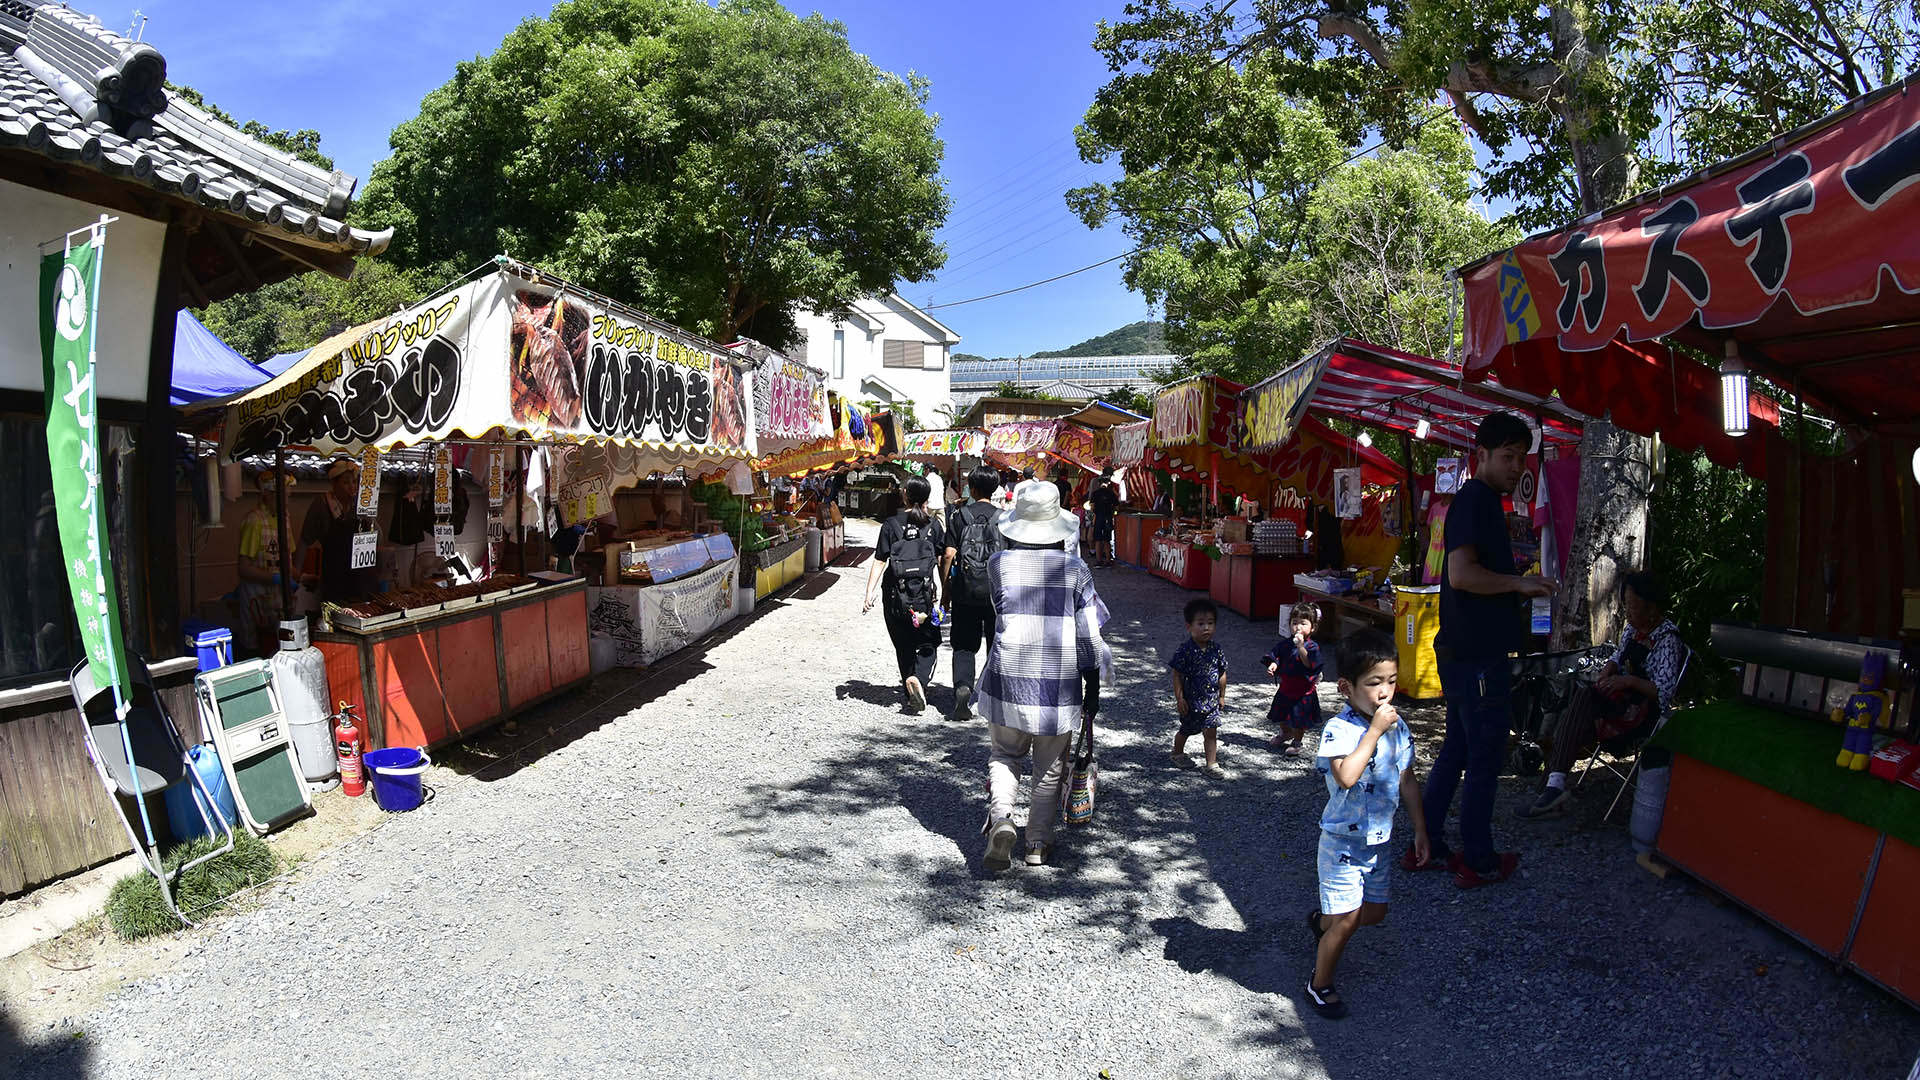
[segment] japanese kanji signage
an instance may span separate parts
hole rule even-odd
[[[1252,450],[1281,445],[1291,439],[1331,359],[1330,353],[1305,361],[1248,389],[1241,395],[1246,407],[1243,446]]]
[[[1878,294],[1883,265],[1907,292],[1920,291],[1920,187],[1920,95],[1893,94],[1825,130],[1712,178],[1604,218],[1534,239],[1465,272],[1468,317],[1466,343],[1469,366],[1484,366],[1509,344],[1553,337],[1564,350],[1593,351],[1616,339],[1643,341],[1662,338],[1697,320],[1707,332],[1755,323],[1784,299],[1805,316],[1869,302]]]
[[[1157,447],[1187,445],[1204,441],[1210,421],[1213,385],[1210,379],[1200,378],[1181,383],[1160,392],[1156,397],[1149,435],[1150,444]]]

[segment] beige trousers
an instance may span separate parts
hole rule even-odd
[[[1029,844],[1049,844],[1053,842],[1059,814],[1060,795],[1073,735],[1035,736],[1008,726],[989,724],[990,758],[988,771],[989,819],[1011,818],[1023,760],[1031,753],[1033,761],[1033,776],[1027,835]]]

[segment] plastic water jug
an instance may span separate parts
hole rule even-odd
[[[272,657],[271,668],[296,757],[304,779],[311,783],[325,781],[336,774],[338,766],[330,725],[329,692],[324,659],[320,651],[308,643],[305,619],[282,622],[280,637],[281,650]]]
[[[177,843],[210,834],[198,808],[205,805],[205,799],[190,777],[185,777],[165,791],[164,800],[170,828]],[[210,742],[190,748],[189,753],[194,769],[214,799],[214,811],[230,825],[238,821],[237,808],[216,749]]]
[[[1651,850],[1657,840],[1664,814],[1664,809],[1671,773],[1669,767],[1643,768],[1638,774],[1630,825],[1634,851],[1643,853]]]

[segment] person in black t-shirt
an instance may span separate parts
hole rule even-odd
[[[1542,577],[1517,574],[1502,500],[1517,487],[1532,441],[1532,430],[1516,415],[1497,411],[1488,415],[1477,430],[1474,475],[1456,494],[1445,519],[1445,558],[1441,575],[1440,625],[1434,646],[1447,707],[1446,732],[1425,788],[1424,808],[1432,839],[1430,857],[1422,862],[1410,848],[1402,862],[1410,871],[1448,864],[1461,888],[1502,881],[1513,873],[1518,853],[1494,851],[1491,826],[1497,779],[1509,740],[1510,655],[1521,643],[1528,598],[1552,596],[1555,586]],[[1460,791],[1460,854],[1453,857],[1444,841],[1444,824],[1457,787]]]
[[[1110,477],[1102,475],[1089,499],[1093,516],[1093,553],[1101,566],[1113,566],[1114,553],[1113,548],[1115,519],[1119,498]]]
[[[942,571],[951,605],[951,634],[953,682],[956,697],[948,718],[957,722],[972,718],[970,706],[975,681],[977,653],[984,642],[990,649],[996,621],[989,593],[985,602],[980,601],[985,586],[979,548],[984,547],[989,556],[1005,545],[997,524],[1001,509],[991,498],[1001,481],[993,467],[982,464],[970,474],[967,482],[974,501],[949,511]],[[965,552],[970,527],[975,527],[975,552]]]
[[[931,488],[923,477],[912,477],[904,487],[905,510],[887,519],[880,529],[866,590],[863,612],[870,610],[880,600],[896,658],[909,712],[923,710],[943,631],[933,614],[945,601],[940,569],[946,550],[946,536],[940,520],[926,510]]]

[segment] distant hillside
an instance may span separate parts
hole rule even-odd
[[[1062,350],[1037,352],[1032,355],[1037,358],[1064,358],[1094,356],[1123,356],[1163,354],[1167,352],[1164,322],[1144,319]]]

